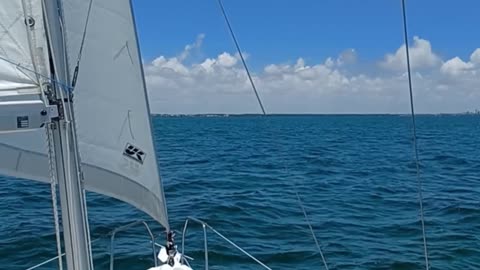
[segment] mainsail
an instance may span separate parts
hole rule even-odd
[[[41,77],[47,77],[49,73],[45,60],[48,59],[46,42],[43,25],[43,16],[41,6],[41,0],[33,0],[31,1],[3,1],[0,11],[0,101],[25,99],[26,98],[32,99],[41,93],[40,89]]]
[[[62,0],[64,31],[69,77],[73,77],[79,59],[78,77],[74,91],[74,105],[79,149],[85,186],[87,190],[99,193],[122,200],[146,212],[169,230],[167,213],[162,185],[159,178],[158,168],[151,128],[150,113],[130,0],[103,0],[99,1],[81,0]],[[48,161],[45,130],[38,130],[31,132],[0,134],[0,173],[34,180],[49,181]],[[17,16],[23,24],[26,12],[18,9],[22,2],[37,3],[38,11],[41,17],[41,1],[16,0],[7,2],[16,4],[2,4],[0,25],[8,25],[5,14],[15,14],[7,17]],[[24,77],[18,76],[16,80],[11,80],[9,88],[0,88],[0,90],[13,89],[21,83],[34,86],[36,82]],[[22,52],[14,61],[31,68],[31,59]],[[10,49],[10,44],[0,39],[0,52]],[[29,38],[18,38],[17,42],[28,48]],[[7,77],[0,69],[0,83]],[[9,64],[11,69],[13,64],[0,62],[0,67]]]
[[[41,101],[41,92],[42,82],[47,81],[50,71],[46,61],[48,54],[41,0],[19,1],[2,1],[0,12],[0,108],[26,102]],[[48,162],[46,154],[46,140],[44,135],[45,131],[40,131],[0,134],[0,173],[25,178],[45,181],[49,181]],[[0,110],[0,119],[5,118],[4,110]]]

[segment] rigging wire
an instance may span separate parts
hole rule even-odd
[[[230,33],[240,57],[254,92],[256,96],[258,103],[262,111],[263,115],[267,114],[262,102],[250,73],[248,67],[244,58],[238,42],[234,33],[222,2],[222,0],[217,0],[218,3],[229,30]],[[326,270],[329,270],[326,260],[321,248],[318,240],[315,234],[308,215],[306,211],[297,189],[295,189],[296,196],[300,206],[305,219],[307,223],[316,245],[318,251],[320,255]],[[285,167],[288,172],[288,169],[285,165]]]
[[[59,87],[64,90],[63,91],[68,93],[68,92],[72,91],[72,87],[71,87],[64,83],[56,80],[50,77],[44,75],[34,70],[24,66],[20,63],[17,63],[10,59],[0,56],[0,60],[2,60],[14,66],[21,72],[25,74],[22,70],[30,72],[39,77],[45,79],[49,81],[54,85]]]
[[[86,38],[86,36],[88,28],[90,16],[93,2],[93,0],[90,0],[86,20],[84,27],[83,33],[78,56],[77,57],[76,65],[75,67],[73,76],[72,81],[72,88],[74,88],[75,87],[78,75],[80,63]]]
[[[316,245],[316,247],[321,257],[323,263],[326,270],[329,270],[326,260],[321,248],[318,240],[312,227],[311,222],[304,207],[303,202],[297,190],[295,190],[296,196],[299,203],[305,219],[307,223],[314,240]]]
[[[422,180],[420,176],[420,170],[418,148],[417,138],[416,123],[414,104],[413,92],[412,85],[411,70],[409,50],[408,39],[407,22],[405,0],[401,1],[402,6],[404,37],[405,43],[406,57],[409,89],[411,114],[412,124],[413,148],[415,157],[416,169],[416,174],[419,204],[420,210],[420,214],[422,234],[424,251],[425,265],[426,270],[429,270],[429,263],[428,256],[427,241],[425,229],[424,212],[423,201]]]
[[[66,253],[62,253],[54,257],[42,262],[27,269],[25,270],[32,270],[36,269],[53,261],[59,259],[60,261],[62,257],[66,255]],[[102,239],[101,238],[101,237],[98,238],[90,242],[90,244],[92,244]],[[62,269],[61,267],[60,269]]]
[[[230,33],[240,57],[246,72],[251,85],[254,92],[259,105],[262,111],[263,115],[266,115],[266,112],[262,102],[255,85],[243,55],[238,42],[235,35],[223,5],[222,0],[218,0],[218,3],[221,10],[226,23],[228,27]]]
[[[302,212],[305,220],[309,228],[311,234],[316,246],[318,252],[322,260],[325,270],[329,270],[329,268],[325,257],[319,242],[314,231],[311,221],[304,206],[303,201],[298,191],[298,186],[296,182],[293,182],[294,187],[294,191],[298,202]],[[284,167],[285,171],[289,176],[293,176],[286,165],[286,161],[284,157],[283,159]]]

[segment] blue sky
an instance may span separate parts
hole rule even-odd
[[[348,48],[356,48],[363,59],[379,58],[402,43],[400,0],[329,0],[325,1],[309,0],[288,1],[284,0],[224,0],[224,4],[243,49],[253,56],[257,65],[293,59],[301,57],[314,61],[319,61],[331,55],[335,55]],[[144,59],[151,59],[161,54],[170,55],[178,53],[200,33],[206,34],[203,52],[209,57],[234,48],[217,4],[216,0],[178,0],[144,1],[135,0],[134,5]],[[480,44],[480,38],[475,29],[480,23],[478,13],[480,2],[472,0],[457,1],[419,0],[407,2],[410,32],[411,36],[416,35],[431,41],[440,55],[448,57],[457,56],[466,57]]]
[[[248,62],[260,82],[266,67],[270,65],[295,65],[300,57],[310,66],[321,65],[329,58],[335,59],[348,49],[355,49],[355,62],[348,68],[344,66],[338,70],[350,75],[370,74],[371,78],[384,77],[392,71],[378,69],[378,63],[389,54],[394,54],[403,43],[401,9],[400,0],[324,0],[299,0],[295,1],[279,0],[223,0],[226,9],[243,51],[248,54]],[[204,35],[200,45],[189,51],[188,56],[180,62],[189,69],[209,58],[213,59],[224,52],[234,55],[235,49],[218,6],[216,0],[173,0],[149,1],[133,0],[142,52],[145,63],[150,63],[162,55],[167,59],[181,55],[186,45],[193,44],[198,35]],[[407,1],[410,41],[414,47],[414,35],[425,41],[432,47],[432,54],[439,59],[435,64],[427,65],[430,70],[418,70],[420,76],[431,75],[430,81],[435,81],[433,75],[447,60],[459,57],[468,67],[470,55],[480,46],[480,37],[475,30],[480,23],[480,16],[476,16],[480,8],[480,2],[472,0],[457,1],[411,0]],[[468,104],[462,107],[459,100],[455,106],[451,105],[447,111],[460,111],[471,107],[475,104]],[[425,112],[441,110],[441,103],[433,108],[425,108]],[[351,111],[365,112],[360,108],[352,107]],[[212,110],[224,110],[220,107],[211,107]],[[391,112],[401,111],[399,106]],[[293,108],[287,111],[301,111]],[[174,101],[172,96],[169,102]],[[207,105],[205,110],[210,110]]]

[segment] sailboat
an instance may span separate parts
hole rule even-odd
[[[59,269],[63,269],[63,255],[68,270],[94,270],[85,191],[90,191],[121,200],[143,211],[166,229],[166,245],[162,246],[151,270],[191,270],[183,250],[185,233],[189,220],[202,224],[204,232],[208,228],[267,270],[271,269],[205,223],[195,218],[187,219],[182,236],[182,252],[177,251],[173,233],[169,225],[165,196],[159,174],[154,144],[148,99],[131,0],[9,0],[1,2],[0,17],[0,174],[50,183],[51,187],[59,265]],[[408,49],[404,0],[402,2],[404,15],[406,50],[417,169],[426,270],[429,269],[419,172],[412,90]],[[263,113],[265,112],[222,5],[218,0]],[[316,238],[315,240],[326,269],[328,268]],[[208,252],[205,248],[205,265],[208,270]],[[59,197],[60,211],[58,211],[57,192]],[[113,256],[109,267],[113,269]],[[58,212],[61,213],[61,230]],[[159,260],[163,265],[157,266]]]
[[[174,250],[173,235],[169,226],[166,203],[157,165],[146,89],[131,0],[7,0],[0,5],[0,173],[9,176],[41,181],[51,184],[55,215],[58,247],[61,251],[56,195],[58,188],[66,264],[69,270],[93,270],[91,245],[85,196],[85,191],[91,191],[121,200],[143,211],[164,227],[167,232],[169,245],[161,249],[159,256],[165,264],[153,269],[191,269],[181,262],[181,255]]]

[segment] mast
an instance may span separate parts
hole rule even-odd
[[[78,149],[76,142],[76,134],[73,111],[73,95],[66,85],[70,85],[70,79],[65,51],[61,7],[58,1],[48,0],[43,0],[45,22],[49,46],[51,66],[53,67],[52,76],[57,83],[51,85],[52,91],[48,94],[50,103],[58,107],[59,117],[52,120],[51,124],[47,127],[52,140],[54,157],[52,157],[56,169],[55,173],[59,189],[65,252],[68,270],[92,270],[93,268],[86,211],[85,195],[83,187],[83,179],[80,169]]]

